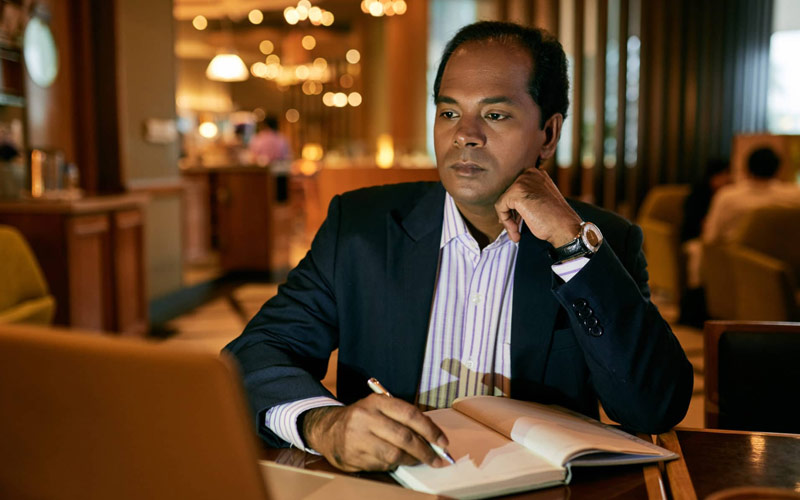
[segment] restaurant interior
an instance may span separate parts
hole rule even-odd
[[[727,162],[733,184],[747,182],[747,158],[758,148],[769,147],[780,157],[779,181],[800,185],[800,78],[795,57],[800,48],[800,2],[793,0],[297,0],[2,0],[0,10],[0,283],[0,325],[48,329],[216,353],[236,337],[306,253],[336,194],[368,186],[439,179],[433,149],[433,81],[444,45],[460,27],[478,20],[508,21],[546,29],[557,37],[569,59],[570,106],[554,157],[542,165],[563,195],[609,209],[641,226],[653,300],[680,341],[695,371],[694,394],[675,438],[686,446],[686,462],[658,472],[662,498],[704,498],[730,487],[753,487],[765,495],[715,498],[800,498],[800,416],[794,403],[800,351],[800,198],[793,208],[751,213],[732,242],[711,243],[694,240],[705,256],[697,269],[681,232],[686,201],[715,159]],[[703,448],[746,445],[744,472],[735,478],[701,468]],[[256,153],[251,144],[271,117],[290,152],[278,159]],[[738,432],[742,442],[702,441],[699,432]],[[646,470],[642,482],[626,498],[654,498]],[[333,352],[324,384],[335,392],[337,357]],[[777,467],[777,457],[793,456],[794,467]],[[656,443],[668,447],[675,442],[661,435]],[[765,446],[776,454],[757,455]]]

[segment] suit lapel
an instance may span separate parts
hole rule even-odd
[[[513,298],[511,346],[512,397],[516,397],[543,382],[544,372],[558,310],[560,306],[552,293],[553,275],[551,268],[552,260],[548,253],[548,244],[532,235],[528,229],[524,228],[520,242],[515,271]]]
[[[436,278],[443,217],[444,190],[441,184],[436,184],[405,217],[392,213],[387,218],[387,248],[386,269],[388,292],[387,297],[395,302],[388,307],[387,324],[390,336],[387,340],[392,351],[393,367],[387,367],[388,374],[384,382],[396,396],[413,402],[417,391],[423,363]]]

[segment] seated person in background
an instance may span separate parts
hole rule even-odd
[[[676,425],[684,416],[692,393],[693,371],[673,333],[650,300],[641,230],[621,217],[585,203],[565,200],[540,164],[554,154],[568,105],[567,60],[559,42],[546,32],[509,23],[483,22],[463,27],[446,46],[435,80],[435,151],[441,183],[413,183],[367,188],[335,197],[306,257],[227,349],[238,358],[259,433],[271,446],[295,446],[324,455],[333,465],[345,470],[384,470],[421,461],[438,467],[445,464],[422,439],[447,447],[447,437],[421,411],[450,406],[456,397],[483,394],[561,405],[597,418],[599,399],[610,418],[633,430],[655,434]],[[336,398],[321,385],[332,350],[339,348]],[[366,380],[376,376],[395,398],[371,394]]]
[[[739,225],[746,214],[762,207],[783,206],[800,206],[800,186],[794,183],[782,182],[777,176],[780,165],[780,159],[772,149],[765,147],[753,151],[747,160],[748,176],[744,181],[723,187],[714,196],[703,228],[702,239],[704,243],[732,242],[739,231]]]
[[[685,200],[683,216],[680,232],[680,240],[683,244],[682,250],[686,256],[686,289],[680,298],[680,323],[690,325],[702,327],[703,323],[707,318],[707,313],[705,309],[705,298],[700,276],[700,262],[702,254],[702,242],[699,237],[713,196],[720,188],[730,183],[731,179],[729,161],[722,159],[712,159],[707,164],[705,171],[701,180],[693,185],[690,193]]]
[[[248,147],[254,158],[256,163],[260,165],[266,165],[276,161],[290,159],[290,153],[289,144],[286,138],[279,132],[278,121],[274,115],[267,115],[264,119],[257,134],[251,138]]]
[[[705,218],[708,212],[713,195],[722,187],[731,183],[730,166],[728,160],[717,158],[708,161],[702,178],[691,186],[691,190],[684,203],[683,219],[681,224],[680,241],[685,242],[700,236]]]

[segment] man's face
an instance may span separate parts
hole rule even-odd
[[[456,50],[447,62],[441,81],[434,131],[437,166],[442,183],[461,209],[485,210],[493,206],[498,197],[509,187],[523,170],[535,166],[539,157],[546,158],[553,154],[551,150],[541,151],[546,138],[545,129],[540,128],[541,111],[528,92],[528,81],[533,69],[530,55],[525,49],[513,44],[504,44],[492,41],[466,42]]]

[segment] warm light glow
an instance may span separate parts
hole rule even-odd
[[[193,19],[192,24],[194,28],[201,31],[206,29],[208,25],[208,21],[207,20],[204,16],[200,15],[198,15]]]
[[[307,35],[302,38],[302,44],[303,48],[310,51],[316,47],[316,39],[311,35]]]
[[[352,76],[348,74],[344,74],[340,77],[339,81],[340,85],[344,88],[349,88],[353,86],[354,80]]]
[[[407,3],[403,0],[362,0],[361,5],[362,12],[376,17],[385,16],[401,15],[407,11]]]
[[[270,65],[271,64],[276,64],[276,65],[280,64],[280,58],[278,55],[274,54],[270,54],[266,59],[266,64]]]
[[[213,58],[206,69],[206,76],[211,80],[228,82],[241,81],[247,80],[249,76],[248,70],[241,58],[236,53],[220,53]]]
[[[299,20],[299,15],[296,9],[292,7],[287,7],[284,11],[284,17],[287,23],[291,25],[297,24]]]
[[[33,150],[31,154],[31,193],[32,197],[37,198],[42,196],[44,192],[43,166],[44,158],[44,153],[39,150]]]
[[[267,71],[267,65],[261,61],[255,63],[251,66],[250,70],[253,75],[254,76],[262,78],[266,77]]]
[[[306,143],[302,148],[301,156],[304,160],[313,161],[320,161],[323,157],[324,152],[322,146],[317,143]]]
[[[327,62],[324,58],[321,57],[317,58],[313,61],[313,66],[317,71],[324,72],[327,67]]]
[[[334,94],[333,99],[333,103],[335,107],[345,107],[347,104],[347,95],[342,92],[338,92]]]
[[[259,45],[259,49],[264,55],[268,55],[272,53],[274,49],[274,45],[271,41],[267,40],[263,40]]]
[[[334,105],[334,95],[336,95],[332,92],[326,92],[323,96],[322,100],[324,105],[330,107]]]
[[[310,176],[316,173],[319,169],[318,163],[313,161],[305,160],[301,160],[300,163],[299,169],[302,174],[306,176]]]
[[[313,23],[319,24],[322,19],[322,11],[319,7],[315,6],[309,9],[308,16],[309,20]]]
[[[291,123],[294,123],[298,122],[300,118],[300,114],[298,110],[293,108],[291,108],[286,111],[285,116],[287,121]]]
[[[334,18],[335,20],[333,13],[332,13],[328,11],[324,11],[322,15],[322,17],[321,22],[323,26],[331,26],[334,22]]]
[[[259,107],[260,108],[255,108],[253,111],[253,117],[256,122],[260,122],[265,118],[266,114],[264,110],[263,109]]]
[[[264,17],[263,13],[260,10],[256,9],[252,9],[248,14],[248,18],[251,23],[257,25],[261,23],[263,21]]]
[[[309,8],[304,6],[305,5],[298,5],[295,9],[297,13],[299,21],[305,21],[308,17]]]
[[[308,67],[304,65],[299,65],[295,70],[295,76],[300,80],[305,80],[309,77],[310,71]]]
[[[392,166],[394,159],[393,141],[391,136],[387,134],[380,134],[377,139],[377,143],[376,164],[381,168],[389,168]]]
[[[207,139],[211,139],[217,136],[218,132],[218,128],[217,125],[211,122],[204,122],[199,125],[198,130],[199,134],[203,137]]]
[[[362,96],[357,92],[352,92],[348,95],[347,99],[349,105],[355,107],[359,106],[362,102]]]
[[[351,64],[355,64],[359,62],[361,56],[359,51],[355,49],[351,49],[347,51],[346,56],[346,60]]]
[[[310,0],[299,0],[297,4],[297,7],[302,7],[308,10],[312,8],[312,4],[311,4]]]
[[[369,13],[374,16],[377,17],[383,16],[384,12],[383,4],[379,1],[373,1],[368,5]]]
[[[272,79],[277,79],[280,74],[281,68],[279,64],[273,63],[267,65],[266,69],[265,78]]]

